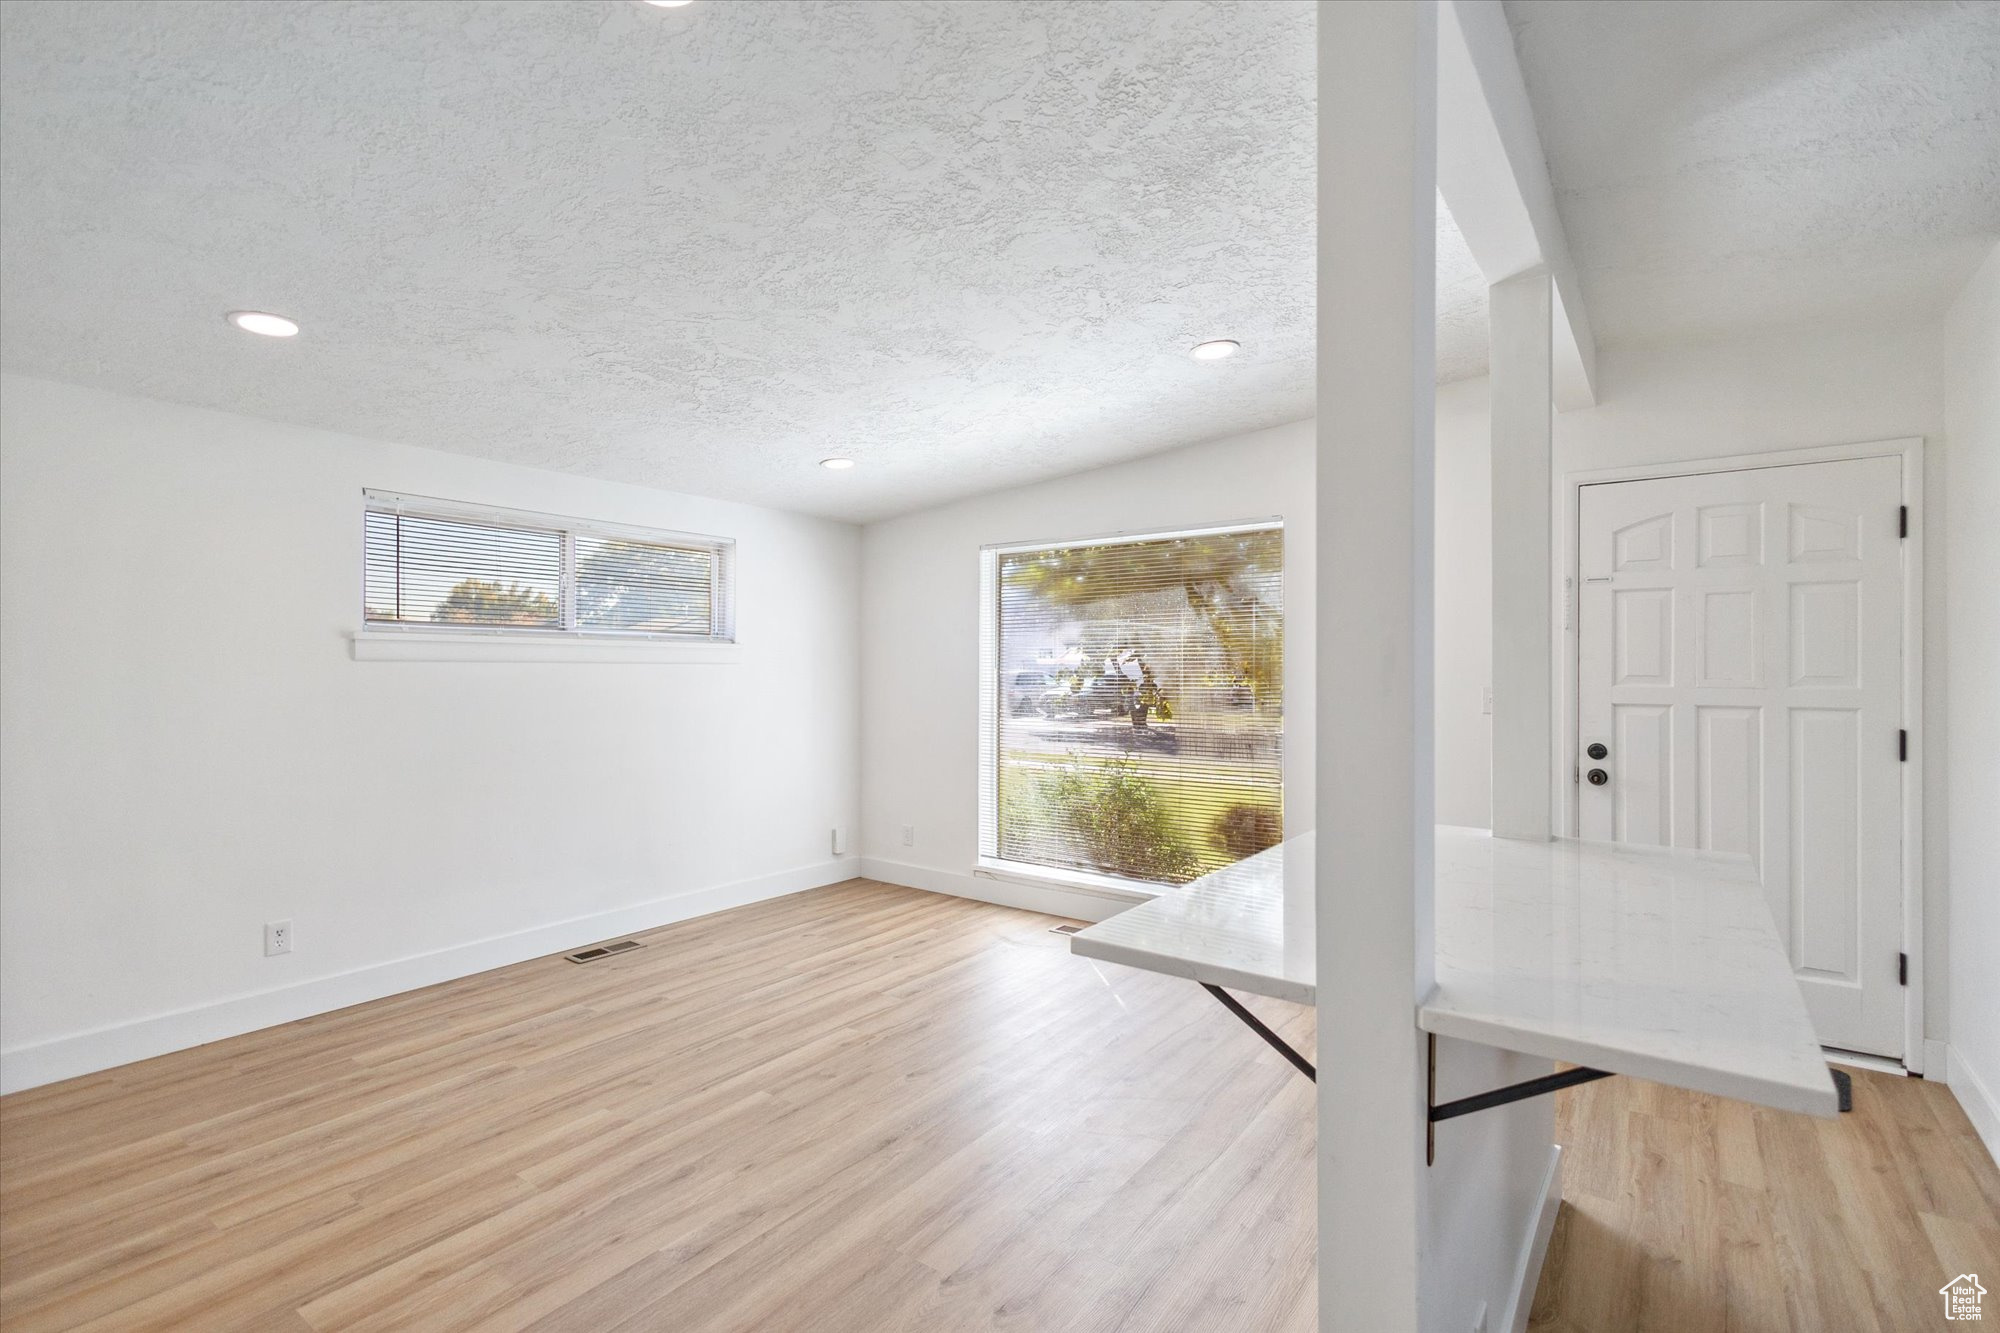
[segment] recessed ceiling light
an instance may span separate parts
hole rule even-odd
[[[299,333],[299,326],[292,320],[271,313],[254,311],[232,311],[225,316],[229,323],[244,331],[271,337],[290,337]]]
[[[1208,361],[1220,360],[1231,356],[1240,350],[1240,344],[1234,340],[1219,339],[1206,341],[1197,344],[1190,349],[1190,356],[1197,360]]]
[[[855,459],[841,457],[834,457],[821,460],[820,465],[824,469],[839,471],[851,469],[855,466]]]
[[[683,7],[693,2],[693,0],[642,0],[642,2],[653,7],[666,8],[672,8]]]

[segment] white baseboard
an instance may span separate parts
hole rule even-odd
[[[1954,1046],[1947,1050],[1945,1067],[1946,1081],[1967,1115],[1991,1156],[2000,1161],[2000,1101]]]
[[[0,1052],[0,1094],[22,1090],[172,1052],[628,934],[853,878],[862,873],[857,858],[845,858],[688,892],[268,990],[53,1039]]]
[[[1133,905],[1131,898],[1096,893],[1087,889],[1035,884],[1017,880],[951,872],[878,858],[862,858],[859,873],[865,877],[897,885],[1076,920],[1094,922],[1103,920]]]
[[[1561,1172],[1563,1149],[1560,1145],[1552,1145],[1550,1160],[1543,1185],[1542,1200],[1536,1222],[1518,1261],[1507,1316],[1493,1327],[1513,1333],[1525,1333],[1561,1202]]]

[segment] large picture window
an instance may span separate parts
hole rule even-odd
[[[998,867],[1034,867],[1155,885],[1182,883],[1278,843],[1282,837],[1283,532],[1275,523],[1052,546],[992,548],[985,552],[982,717],[982,858]]]
[[[369,627],[719,641],[732,641],[730,540],[586,523],[555,516],[457,505],[450,502],[367,492],[364,541],[364,621]]]

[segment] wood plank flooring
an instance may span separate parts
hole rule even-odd
[[[898,1330],[1309,1330],[1314,1320],[1311,1087],[1193,985],[1071,958],[1048,918],[861,881],[653,931],[644,949],[583,966],[548,958],[0,1100],[0,1320],[10,1333],[50,1329],[543,1329],[894,1333]],[[1309,1013],[1272,1004],[1266,1012],[1293,1040],[1310,1043]]]
[[[1536,1333],[1683,1333],[1891,1333],[1945,1327],[1939,1287],[1962,1272],[2000,1275],[2000,1175],[1949,1089],[1936,1082],[1854,1070],[1854,1111],[1823,1121],[1618,1077],[1560,1093],[1556,1137],[1566,1145],[1562,1205],[1529,1326]]]
[[[645,949],[584,966],[548,958],[0,1100],[0,1325],[15,1330],[672,1330],[676,1333],[938,1333],[991,1329],[1060,1333],[1301,1333],[1314,1325],[1312,1089],[1193,985],[1070,957],[1048,918],[861,881],[649,932]],[[1958,1271],[2000,1272],[2000,1178],[1942,1085],[1857,1073],[1855,1114],[1821,1122],[1616,1078],[1561,1094],[1566,1199],[1534,1310],[1541,1333],[1764,1333],[1927,1328],[1942,1315],[1936,1288]],[[1310,1047],[1310,1012],[1258,1002],[1288,1040]]]

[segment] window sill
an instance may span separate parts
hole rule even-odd
[[[355,661],[493,662],[573,662],[722,665],[738,662],[739,645],[728,643],[682,642],[561,634],[462,634],[421,631],[359,631],[351,633],[352,655]]]
[[[976,877],[1009,881],[1036,886],[1082,892],[1129,904],[1147,902],[1166,891],[1167,886],[1153,885],[1092,873],[1029,865],[981,857],[973,871]]]

